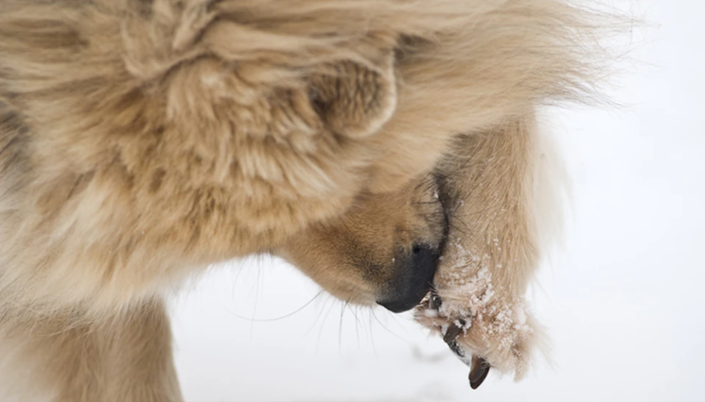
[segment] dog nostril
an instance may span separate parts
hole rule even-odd
[[[393,278],[388,282],[383,297],[376,302],[391,311],[396,313],[405,311],[415,307],[430,290],[439,260],[439,254],[437,249],[426,245],[413,245],[412,252],[400,261],[396,268],[396,272]]]

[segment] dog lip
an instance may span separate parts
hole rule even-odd
[[[409,310],[413,308],[417,304],[403,303],[391,301],[387,302],[383,301],[377,301],[377,304],[385,308],[393,313],[401,313]]]

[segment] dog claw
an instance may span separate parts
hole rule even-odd
[[[470,385],[473,390],[477,389],[485,380],[490,370],[490,364],[484,359],[473,355],[472,362],[472,368],[469,375],[469,379]]]
[[[429,304],[429,308],[433,310],[437,310],[441,308],[442,302],[441,298],[434,292],[436,291],[432,291],[430,295]]]
[[[457,320],[458,325],[455,322],[450,324],[444,335],[443,339],[454,354],[465,364],[469,367],[471,367],[471,361],[467,355],[465,350],[458,344],[457,340],[458,336],[462,333],[465,321],[461,320]]]
[[[443,339],[448,344],[455,340],[459,335],[462,331],[462,327],[466,324],[463,320],[459,320],[460,326],[459,326],[455,323],[451,323],[451,324],[445,333]]]
[[[461,334],[466,323],[464,320],[460,319],[451,323],[443,335],[443,340],[449,347],[453,353],[457,355],[459,359],[471,367],[469,375],[470,386],[474,390],[480,387],[488,375],[491,367],[489,363],[483,358],[472,355],[471,361],[467,358],[466,351],[457,343],[457,337]],[[428,307],[435,310],[439,309],[442,302],[439,296],[432,291],[428,303]]]

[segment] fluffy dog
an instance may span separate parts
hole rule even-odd
[[[434,287],[449,314],[459,311],[483,324],[466,327],[467,346],[493,366],[520,376],[525,370],[537,329],[522,302],[543,245],[536,194],[542,158],[535,110],[548,102],[582,99],[592,83],[593,33],[590,15],[558,0],[0,0],[0,351],[4,400],[65,402],[182,401],[172,361],[169,326],[163,296],[209,264],[256,253],[273,253],[287,259],[336,297],[352,303],[383,306],[396,312],[412,309]]]

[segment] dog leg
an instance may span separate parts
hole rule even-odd
[[[15,325],[0,341],[0,355],[4,361],[0,374],[3,383],[1,389],[7,389],[10,393],[4,396],[3,401],[92,402],[178,402],[183,401],[179,387],[171,351],[171,331],[167,315],[162,301],[150,301],[123,311],[110,317],[104,317],[99,320],[89,320],[74,312]]]
[[[499,372],[514,373],[519,380],[526,372],[536,344],[541,342],[541,327],[532,317],[524,296],[538,264],[545,230],[539,219],[540,211],[536,193],[543,185],[540,181],[544,156],[533,115],[510,121],[490,132],[467,135],[455,149],[462,149],[471,157],[463,164],[454,160],[442,173],[445,180],[453,182],[456,194],[449,194],[451,231],[443,261],[435,277],[435,290],[441,301],[438,306],[422,307],[416,312],[418,320],[428,326],[440,330],[456,353],[469,363],[472,356],[483,359]],[[480,380],[476,379],[474,387],[479,386]],[[560,214],[555,208],[553,214]],[[486,374],[486,370],[476,373]]]

